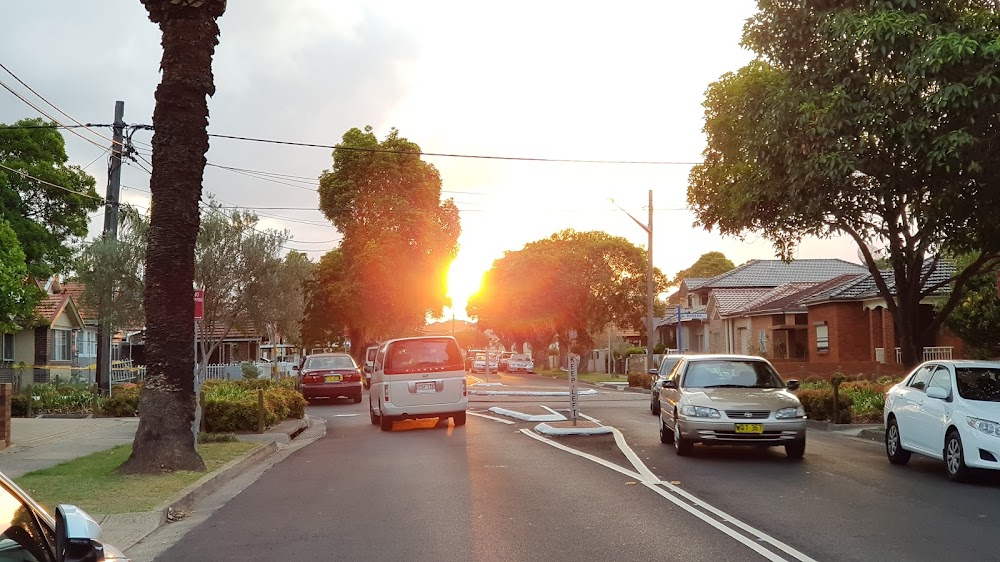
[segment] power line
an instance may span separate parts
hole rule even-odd
[[[31,107],[54,123],[58,124],[59,127],[65,129],[84,140],[100,148],[105,148],[104,146],[91,139],[88,138],[75,131],[75,128],[69,128],[63,124],[17,92],[0,79],[0,86],[6,89],[12,94],[26,104]]]
[[[19,175],[21,177],[34,180],[42,184],[53,187],[75,194],[97,200],[103,203],[107,203],[103,198],[84,192],[77,191],[66,187],[49,182],[30,175],[22,170],[12,168],[0,163],[0,167]]]
[[[85,125],[68,114],[39,93],[21,79],[2,63],[0,63],[0,67],[21,84],[36,96],[58,112],[75,123],[78,126],[82,127],[113,144],[122,144],[106,136]]]

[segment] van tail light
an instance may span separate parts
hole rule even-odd
[[[384,401],[388,403],[390,398],[389,393],[389,386],[390,386],[387,381],[383,383],[384,393]]]
[[[464,377],[462,380],[462,393],[463,397],[467,396],[467,381]]]

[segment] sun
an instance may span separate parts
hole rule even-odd
[[[451,309],[457,316],[465,316],[465,310],[468,299],[480,290],[485,271],[463,259],[460,254],[450,265],[447,277],[447,295],[453,300]]]

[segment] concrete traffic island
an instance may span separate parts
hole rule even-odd
[[[612,428],[590,420],[578,420],[575,425],[570,419],[565,421],[545,422],[539,424],[534,427],[534,431],[540,434],[548,436],[594,435],[602,435],[614,433]]]

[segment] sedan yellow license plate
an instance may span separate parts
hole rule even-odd
[[[330,383],[337,382],[341,382],[342,380],[342,376],[340,375],[328,375],[326,376],[325,377],[325,382]]]
[[[735,424],[735,432],[739,434],[741,433],[746,434],[763,434],[763,424]]]

